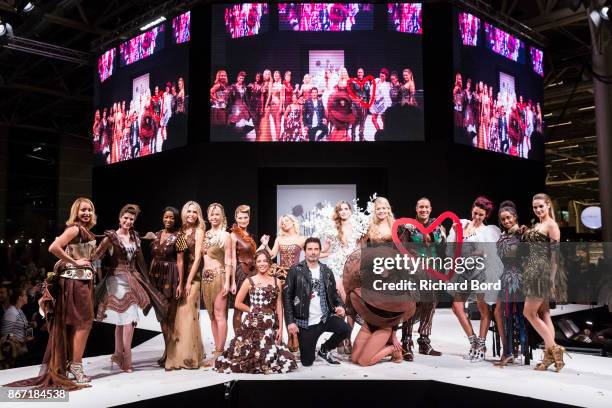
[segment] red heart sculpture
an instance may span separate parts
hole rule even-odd
[[[426,235],[433,231],[437,227],[446,219],[451,219],[457,226],[456,241],[457,245],[455,251],[453,262],[453,267],[448,275],[432,269],[428,268],[425,269],[431,276],[439,280],[446,281],[450,280],[455,275],[455,264],[454,260],[461,255],[462,244],[463,240],[463,228],[459,218],[457,215],[449,211],[448,211],[441,214],[430,226],[426,228],[417,220],[410,218],[400,218],[395,221],[392,228],[392,234],[393,240],[398,250],[403,254],[413,256],[403,245],[398,236],[398,228],[407,224],[415,226],[422,234]]]
[[[363,108],[369,109],[375,100],[376,86],[375,78],[371,75],[367,75],[362,81],[356,78],[349,78],[347,82],[348,93],[352,99],[360,103]],[[372,89],[370,93],[370,101],[365,101],[360,97],[355,94],[351,86],[352,83],[356,84],[359,88],[363,89],[366,82],[370,81],[372,84]]]

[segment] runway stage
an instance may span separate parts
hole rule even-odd
[[[443,352],[443,357],[434,357],[415,354],[415,362],[396,364],[387,361],[364,369],[345,360],[337,367],[318,359],[312,367],[300,367],[296,372],[280,375],[230,375],[202,369],[166,372],[156,366],[156,360],[162,355],[163,341],[161,334],[135,348],[133,353],[134,373],[124,373],[115,368],[112,372],[108,355],[84,359],[85,372],[94,378],[92,387],[70,393],[70,403],[24,402],[3,402],[1,407],[99,407],[123,405],[176,407],[196,404],[209,407],[224,406],[288,406],[327,406],[334,400],[334,406],[379,406],[388,402],[394,404],[400,401],[407,406],[449,407],[493,405],[497,408],[504,406],[532,406],[543,407],[561,404],[589,407],[612,407],[612,359],[591,355],[572,353],[573,360],[566,356],[566,367],[559,373],[533,371],[534,364],[541,359],[541,350],[535,351],[532,366],[517,365],[501,368],[493,366],[490,361],[479,363],[466,362],[460,357],[467,351],[468,343],[456,319],[448,308],[436,312],[431,339],[435,348]],[[35,376],[39,366],[0,371],[0,384]],[[201,315],[206,351],[213,351],[208,315],[202,310]],[[160,330],[151,314],[139,323],[139,327]],[[555,313],[566,311],[573,306],[559,306]],[[488,351],[488,360],[494,360]],[[487,347],[491,348],[490,335]],[[357,334],[358,325],[352,335]]]

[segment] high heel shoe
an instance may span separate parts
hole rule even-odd
[[[513,364],[514,362],[514,356],[512,355],[508,355],[510,356],[502,356],[500,359],[500,360],[494,362],[494,365],[499,367],[502,368],[507,365],[509,364]]]
[[[481,362],[484,361],[485,355],[487,350],[486,347],[486,339],[481,337],[478,337],[474,354],[470,361],[473,363]]]
[[[133,371],[131,357],[131,351],[128,358],[128,355],[124,353],[123,355],[122,370],[127,373],[132,373]]]
[[[552,348],[545,348],[543,357],[541,362],[540,362],[536,365],[534,369],[538,371],[545,371],[551,364],[555,363],[555,358],[553,357],[552,350],[555,347],[550,347]],[[561,360],[562,362],[562,357]]]
[[[556,345],[552,347],[551,353],[554,360],[555,370],[557,372],[559,372],[565,365],[564,361],[563,360],[563,356],[566,351],[564,347],[559,345]],[[572,358],[570,354],[568,353],[567,353],[570,358]]]
[[[80,384],[87,383],[91,381],[91,378],[85,375],[83,369],[82,363],[70,363],[68,370],[75,378],[77,383]]]
[[[470,344],[470,348],[468,354],[464,355],[463,358],[465,360],[472,360],[475,355],[477,346],[477,339],[478,339],[476,335],[472,335],[468,337],[468,340]]]
[[[117,366],[121,369],[123,369],[122,364],[123,366],[123,353],[114,353],[116,354],[112,354],[110,358],[111,362],[111,371],[113,368],[113,364],[117,364]]]

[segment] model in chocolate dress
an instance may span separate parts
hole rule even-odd
[[[232,244],[234,250],[231,263],[236,265],[235,272],[230,290],[232,294],[231,304],[233,307],[235,299],[236,288],[241,287],[245,280],[256,273],[254,263],[254,255],[257,247],[254,237],[249,233],[247,229],[250,219],[250,207],[246,205],[239,205],[235,211],[235,224],[230,228]],[[233,326],[235,333],[241,326],[242,311],[234,308],[233,321]]]

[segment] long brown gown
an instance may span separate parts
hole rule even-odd
[[[196,369],[203,365],[205,354],[201,334],[199,316],[201,292],[201,281],[202,279],[201,268],[199,268],[191,283],[191,288],[190,293],[187,297],[183,297],[178,305],[173,329],[169,339],[168,339],[165,369],[170,370],[186,368],[187,369]],[[186,264],[185,273],[189,272],[195,259],[195,230],[189,235],[183,235],[187,246],[185,253]]]

